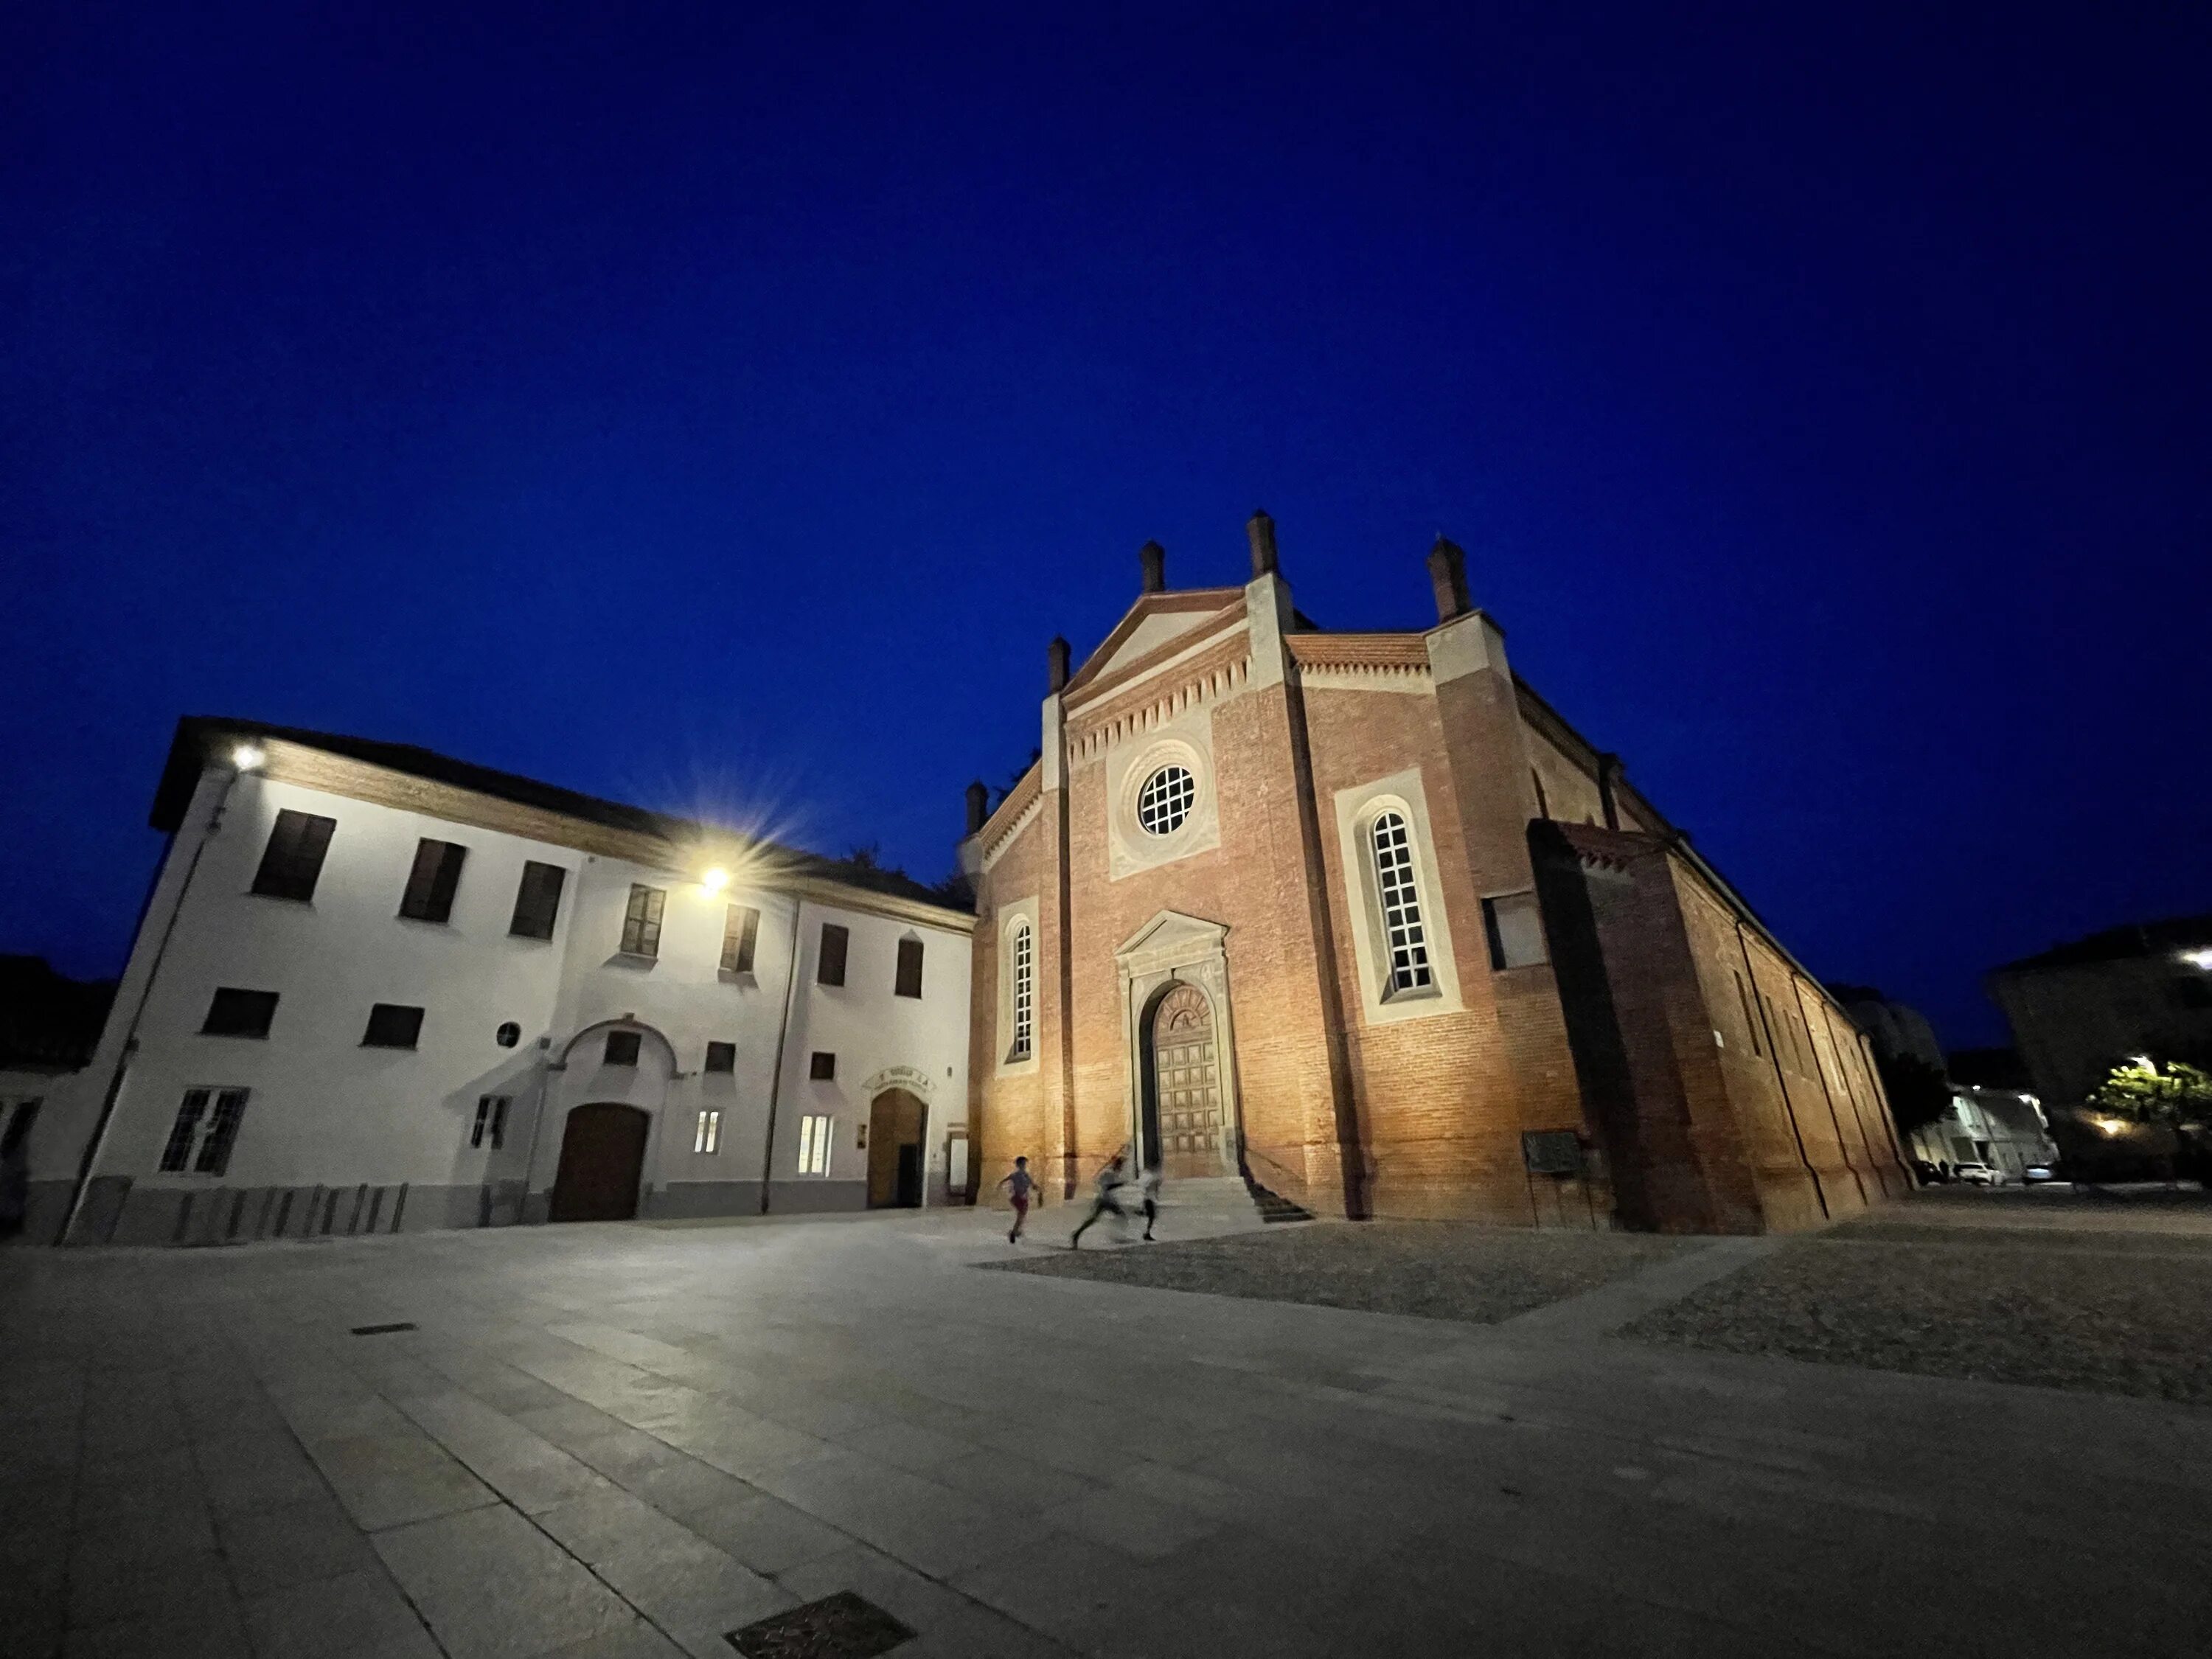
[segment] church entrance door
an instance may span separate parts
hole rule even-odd
[[[565,1125],[557,1172],[547,1214],[553,1222],[628,1219],[635,1218],[650,1118],[643,1110],[617,1103],[579,1105],[569,1113]]]
[[[1210,1000],[1197,986],[1177,981],[1155,1003],[1147,1034],[1151,1061],[1143,1110],[1144,1153],[1147,1161],[1157,1159],[1167,1178],[1209,1178],[1229,1173],[1224,1159],[1224,1112],[1215,1024]]]
[[[919,1207],[923,1199],[923,1146],[927,1110],[921,1100],[904,1089],[891,1089],[875,1097],[870,1108],[867,1201],[869,1207]]]

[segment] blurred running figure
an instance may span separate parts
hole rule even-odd
[[[1118,1194],[1121,1188],[1127,1184],[1125,1152],[1117,1152],[1101,1170],[1097,1179],[1097,1194],[1092,1209],[1071,1237],[1070,1249],[1078,1249],[1082,1235],[1104,1214],[1110,1212],[1118,1218],[1126,1218],[1127,1212],[1122,1208]]]
[[[1028,1170],[1026,1155],[1016,1158],[1013,1170],[996,1185],[1009,1188],[1015,1219],[1008,1235],[1009,1243],[1017,1243],[1023,1231],[1036,1182]]]
[[[1139,1184],[1142,1212],[1145,1218],[1145,1229],[1142,1237],[1145,1242],[1155,1242],[1153,1231],[1158,1217],[1159,1195],[1162,1182],[1162,1171],[1158,1163],[1146,1168]]]

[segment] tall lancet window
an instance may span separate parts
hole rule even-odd
[[[1009,1060],[1028,1059],[1032,1047],[1034,1000],[1032,928],[1025,920],[1016,926],[1011,939],[1011,1003],[1012,1040],[1008,1054]]]
[[[1388,994],[1431,986],[1431,975],[1407,821],[1399,812],[1385,811],[1374,821],[1371,836],[1389,964]]]

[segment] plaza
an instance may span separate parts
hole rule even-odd
[[[12,1251],[1,1259],[7,1649],[10,1654],[618,1659],[732,1653],[726,1632],[841,1591],[855,1592],[916,1632],[900,1656],[1479,1654],[1546,1656],[2179,1655],[2203,1650],[2212,1416],[2167,1402],[1651,1345],[1612,1334],[1812,1241],[1692,1240],[1579,1292],[1485,1325],[977,1268],[1046,1251],[1007,1244],[1002,1212],[948,1211],[759,1222],[551,1225],[183,1250]],[[1061,1239],[1073,1215],[1056,1205],[1032,1218],[1039,1239]],[[1255,1239],[1310,1241],[1345,1224],[1314,1224]]]

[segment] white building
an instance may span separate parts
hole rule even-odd
[[[2028,1166],[2051,1167],[2059,1156],[2039,1097],[2021,1091],[1954,1085],[1949,1113],[1916,1130],[1911,1138],[1911,1154],[1929,1164],[1986,1164],[2007,1182],[2019,1182]]]
[[[575,1219],[711,1216],[940,1202],[968,1194],[966,1085],[971,917],[897,875],[817,858],[402,746],[222,720],[182,721],[152,811],[171,841],[93,1063],[71,1081],[92,1151],[67,1224],[70,1242],[190,1243]]]

